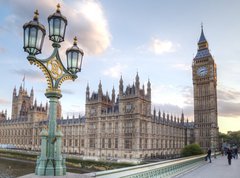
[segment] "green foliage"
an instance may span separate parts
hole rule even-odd
[[[222,142],[225,142],[233,146],[234,145],[238,146],[239,148],[240,146],[240,131],[237,131],[233,132],[228,132],[228,134],[220,133],[219,132],[219,137]]]
[[[203,150],[201,148],[198,144],[192,144],[185,146],[181,151],[181,156],[185,157],[190,156],[203,154]]]
[[[66,159],[67,163],[73,163],[75,165],[81,165],[82,168],[87,168],[96,169],[107,170],[119,168],[133,166],[135,165],[130,163],[125,163],[109,162],[101,161],[87,160],[83,160],[71,158],[68,158]]]

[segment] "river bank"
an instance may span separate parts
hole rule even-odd
[[[79,173],[79,171],[82,173],[86,173],[99,171],[104,170],[108,170],[125,167],[134,166],[134,164],[127,163],[107,162],[103,161],[83,160],[76,156],[72,155],[66,158],[67,171],[70,172]],[[40,154],[37,152],[21,150],[4,149],[0,149],[0,157],[5,158],[14,159],[27,162],[27,163],[35,165],[37,156]],[[33,171],[34,173],[34,168]]]

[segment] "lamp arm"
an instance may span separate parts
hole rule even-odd
[[[46,65],[43,64],[46,63],[42,60],[37,59],[34,55],[29,55],[27,58],[31,65],[33,64],[37,66],[37,67],[41,69],[47,81],[48,88],[53,88],[53,78],[51,76],[50,72],[46,66]]]
[[[56,81],[55,86],[56,89],[60,89],[61,84],[65,81],[67,80],[71,80],[74,81],[77,77],[77,75],[69,73],[70,72],[67,72],[65,73]]]

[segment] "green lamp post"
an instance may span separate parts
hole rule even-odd
[[[60,87],[63,81],[68,80],[72,80],[74,81],[77,77],[76,73],[81,71],[82,60],[84,54],[82,50],[77,46],[77,37],[74,38],[74,42],[72,47],[66,50],[67,62],[67,70],[64,66],[60,58],[59,53],[60,43],[64,41],[65,31],[66,31],[67,19],[61,14],[60,10],[60,6],[58,3],[56,12],[48,17],[49,31],[49,39],[54,42],[52,45],[54,49],[50,57],[46,59],[40,59],[36,58],[36,55],[41,53],[43,43],[46,32],[45,27],[39,23],[38,18],[38,11],[36,10],[33,20],[23,25],[24,33],[24,51],[29,53],[27,58],[30,63],[35,65],[41,69],[44,74],[47,81],[48,87],[46,90],[45,96],[48,98],[50,103],[48,123],[48,132],[45,127],[40,134],[42,140],[41,145],[41,153],[38,157],[35,172],[36,175],[43,176],[51,175],[52,176],[57,176],[66,175],[66,171],[65,160],[62,156],[61,151],[61,142],[63,134],[62,133],[60,127],[57,127],[56,120],[56,113],[58,100],[62,97]]]

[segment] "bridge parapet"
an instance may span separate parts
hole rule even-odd
[[[206,163],[205,159],[206,155],[202,155],[198,156],[194,156],[190,157],[171,160],[164,161],[160,162],[141,165],[131,167],[123,168],[112,170],[96,172],[87,174],[88,176],[102,178],[162,178],[173,177],[175,176],[191,170],[200,166]]]

